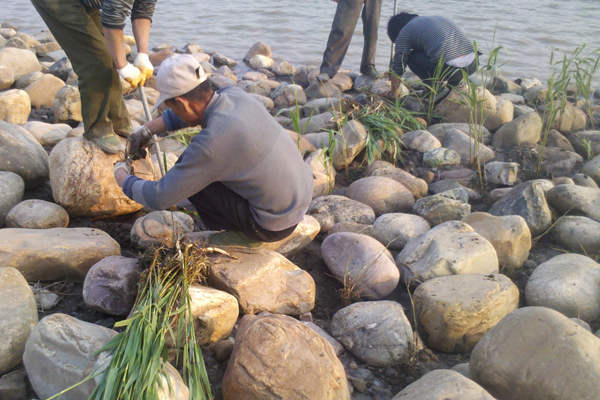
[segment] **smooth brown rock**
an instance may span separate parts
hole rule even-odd
[[[254,314],[264,311],[285,314],[298,315],[312,310],[315,302],[315,284],[311,276],[278,253],[265,249],[253,249],[237,247],[223,247],[233,258],[223,255],[213,257],[209,273],[209,283],[214,287],[232,294],[237,298],[243,312],[247,314]]]
[[[160,211],[153,211],[137,219],[132,226],[130,233],[131,241],[138,246],[143,247],[159,246],[163,245],[170,248],[175,246],[175,243],[186,234],[192,232],[194,228],[194,219],[189,215],[183,212],[162,210]]]
[[[64,228],[68,226],[69,222],[69,215],[62,207],[56,204],[42,200],[30,199],[21,202],[13,207],[6,216],[5,223],[7,227],[15,228],[45,229],[50,228]]]
[[[225,292],[208,287],[195,284],[189,288],[191,313],[194,319],[195,325],[195,331],[198,344],[203,345],[216,342],[229,336],[237,322],[239,311],[238,303],[235,297]]]
[[[421,198],[427,195],[428,191],[428,185],[426,181],[420,178],[418,178],[407,172],[402,169],[396,167],[389,162],[378,160],[367,167],[367,175],[372,176],[384,176],[395,180],[403,185],[412,193],[414,198],[417,199]]]
[[[7,47],[0,49],[0,65],[8,68],[12,70],[14,74],[14,78],[17,79],[29,73],[41,70],[41,66],[37,59],[35,53],[29,50],[21,49],[10,47]]]
[[[236,338],[236,343],[223,379],[223,398],[230,400],[276,400],[280,399],[293,400],[317,399],[322,400],[350,400],[350,394],[344,369],[330,344],[310,328],[289,317],[277,315],[246,316],[242,319]]]
[[[8,228],[0,230],[0,265],[13,267],[19,270],[28,281],[47,280],[56,280],[68,278],[82,280],[91,266],[104,257],[120,254],[120,245],[106,233],[97,229],[89,228],[67,228],[35,229]]]

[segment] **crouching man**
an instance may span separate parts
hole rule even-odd
[[[139,128],[128,139],[128,151],[133,158],[143,157],[154,133],[159,135],[188,126],[202,125],[202,130],[194,138],[173,167],[157,182],[143,180],[132,175],[124,162],[115,166],[115,178],[125,194],[135,201],[155,210],[165,209],[186,198],[194,205],[208,229],[240,231],[252,239],[262,241],[277,241],[289,236],[303,218],[312,198],[312,170],[303,161],[296,144],[258,100],[236,87],[214,91],[202,68],[195,58],[189,55],[177,55],[169,58],[161,64],[157,77],[157,86],[160,93],[156,106],[163,103],[169,107],[162,115]]]

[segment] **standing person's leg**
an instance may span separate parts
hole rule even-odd
[[[121,81],[118,73],[112,62],[112,56],[111,58],[111,70],[112,68],[111,82],[108,95],[107,114],[108,119],[112,125],[114,132],[122,136],[128,136],[134,130],[123,98]],[[94,16],[93,20],[96,25],[98,31],[102,33],[103,29],[100,16]],[[104,37],[103,37],[103,41],[105,44]]]
[[[327,73],[331,78],[336,74],[344,58],[348,48],[359,17],[364,0],[339,0],[335,15],[320,69],[320,73]]]
[[[375,65],[375,59],[378,34],[378,29],[381,11],[381,0],[365,0],[362,16],[363,28],[364,44],[360,69],[360,72],[364,74],[376,74]]]
[[[121,89],[120,82],[113,79],[115,73],[111,57],[106,46],[102,32],[98,27],[100,23],[100,10],[85,8],[79,0],[32,0],[32,3],[69,58],[79,79],[79,87],[82,104],[82,114],[86,138],[94,141],[106,152],[115,153],[123,149],[123,145],[114,133],[108,114],[112,96],[117,92],[121,97]]]
[[[270,242],[280,240],[290,235],[294,230],[296,226],[277,232],[265,230],[256,223],[250,211],[248,201],[229,189],[223,184],[219,182],[214,182],[188,199],[193,204],[202,220],[209,229],[216,230],[220,230],[224,229],[242,232],[251,239]]]

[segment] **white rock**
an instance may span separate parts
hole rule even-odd
[[[472,351],[470,361],[470,369],[475,381],[479,383],[498,399],[517,400],[570,400],[574,399],[589,400],[597,399],[600,379],[600,340],[592,334],[556,311],[541,307],[524,307],[513,312],[504,318],[481,339]]]
[[[393,212],[409,211],[415,203],[413,195],[405,186],[393,179],[381,176],[371,176],[356,180],[349,186],[346,195],[352,199],[368,205],[374,210],[376,215],[380,215]]]
[[[549,307],[562,313],[567,316],[580,318],[585,321],[592,321],[600,317],[600,269],[600,265],[590,258],[582,255],[574,254],[561,254],[539,265],[530,276],[525,289],[526,300],[528,305]]]
[[[12,228],[26,228],[35,229],[58,228],[64,228],[68,226],[69,222],[69,216],[65,210],[60,205],[42,200],[30,199],[21,202],[11,209],[7,215],[5,221],[6,226]]]
[[[98,325],[85,322],[64,314],[51,314],[40,321],[33,330],[26,344],[23,360],[29,381],[38,396],[45,399],[82,380],[92,372],[97,357],[96,353],[102,346],[116,335],[115,331]],[[88,397],[96,385],[94,381],[87,381],[61,396],[65,400],[80,400]]]
[[[477,233],[468,225],[459,221],[449,221],[435,227],[426,233],[409,241],[396,258],[396,262],[401,271],[405,281],[424,281],[435,277],[448,275],[480,273],[485,274],[498,272],[498,258],[495,250],[491,243]]]
[[[322,257],[335,278],[342,282],[348,290],[352,289],[352,295],[361,296],[372,299],[380,299],[390,294],[397,286],[399,279],[399,272],[389,251],[378,241],[366,235],[346,232],[332,234],[326,237],[321,246]]]
[[[431,228],[429,223],[423,218],[417,215],[400,213],[390,213],[379,216],[374,222],[373,227],[375,238],[381,242],[385,246],[393,250],[400,250],[405,246],[408,241],[425,233]]]
[[[12,70],[14,75],[14,78],[17,79],[29,73],[41,70],[41,66],[34,52],[28,50],[9,47],[0,49],[0,65],[8,68]]]
[[[248,63],[252,68],[257,69],[267,69],[273,66],[274,62],[275,61],[271,58],[263,55],[258,54],[253,56],[248,60]]]
[[[589,255],[600,253],[600,223],[589,218],[581,216],[563,216],[558,219],[552,231],[552,237],[553,241],[573,252]]]
[[[370,365],[382,367],[407,362],[414,350],[413,345],[413,333],[412,328],[404,312],[402,305],[393,301],[371,301],[367,302],[357,302],[336,312],[331,321],[331,333],[338,340],[351,352],[358,358]]]
[[[189,292],[191,300],[191,313],[195,321],[195,331],[198,344],[203,345],[216,342],[229,336],[231,333],[238,319],[239,309],[238,303],[235,297],[225,292],[208,287],[195,284],[190,287]]]
[[[23,128],[33,135],[42,146],[53,146],[66,137],[72,128],[66,124],[52,124],[39,121],[29,121],[23,125]]]
[[[442,146],[441,142],[434,136],[426,130],[417,130],[404,133],[401,138],[403,142],[408,148],[421,152],[426,152]]]

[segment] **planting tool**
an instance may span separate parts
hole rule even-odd
[[[165,175],[166,172],[163,163],[162,153],[161,152],[159,143],[157,139],[156,135],[153,135],[154,149],[158,162],[161,174],[161,177]],[[147,122],[151,121],[151,114],[143,86],[144,85],[138,85],[138,91],[140,96],[144,111]]]

